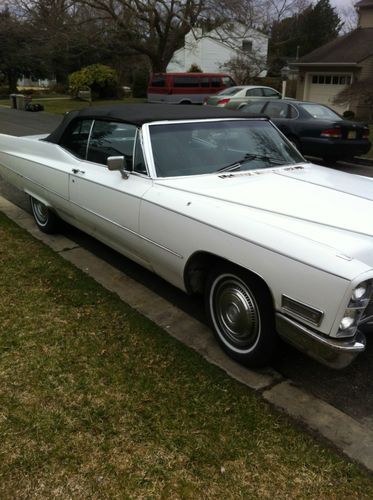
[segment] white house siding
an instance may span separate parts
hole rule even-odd
[[[215,30],[209,33],[203,35],[200,29],[193,30],[186,35],[184,48],[177,50],[167,67],[167,72],[185,72],[194,64],[201,68],[202,72],[221,72],[225,70],[224,65],[231,59],[239,54],[244,40],[252,41],[252,54],[266,63],[268,47],[268,37],[252,29],[246,30],[242,28],[236,28],[235,33],[229,37],[228,32],[221,30]]]

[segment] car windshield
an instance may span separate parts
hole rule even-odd
[[[229,87],[231,88],[227,88],[221,91],[217,94],[215,94],[221,96],[219,95],[231,96],[236,94],[243,89],[241,88],[243,87]]]
[[[313,118],[320,119],[325,119],[340,120],[341,118],[339,115],[330,109],[322,105],[316,104],[301,104],[299,106],[309,113]]]
[[[269,168],[282,165],[292,165],[306,160],[280,134],[268,121],[260,120],[223,120],[221,121],[209,121],[150,125],[150,134],[155,167],[158,177],[183,176],[196,175],[228,171],[243,171]]]

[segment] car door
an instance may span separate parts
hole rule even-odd
[[[139,212],[142,196],[152,186],[152,182],[148,175],[143,158],[139,132],[134,125],[118,122],[103,120],[92,120],[90,127],[89,137],[85,145],[81,145],[80,154],[85,157],[81,160],[79,167],[72,169],[69,175],[69,197],[73,215],[78,225],[109,245],[146,266],[141,245],[142,241],[139,235]],[[124,156],[126,173],[118,171],[109,171],[106,165],[108,156]],[[135,169],[133,169],[133,157],[135,152]]]

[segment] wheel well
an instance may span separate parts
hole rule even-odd
[[[183,105],[187,105],[185,104],[189,105],[193,103],[189,100],[181,100],[183,101],[179,102],[179,104]]]
[[[203,293],[205,288],[205,284],[209,274],[212,269],[219,265],[219,263],[224,264],[229,264],[240,269],[262,283],[268,291],[274,304],[273,296],[267,284],[262,277],[254,272],[217,255],[207,252],[200,251],[195,253],[189,258],[184,270],[184,281],[187,292],[192,294],[199,293]]]

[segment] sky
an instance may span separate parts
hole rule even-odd
[[[351,0],[330,0],[331,5],[337,8],[343,8],[348,7],[355,4],[358,0],[355,1]]]

